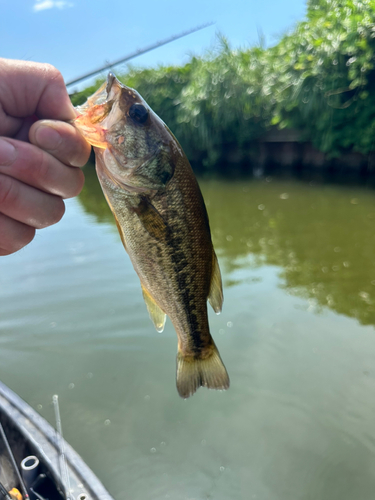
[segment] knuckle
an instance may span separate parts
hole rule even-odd
[[[41,150],[35,148],[35,156],[33,172],[33,177],[42,185],[48,185],[49,180],[51,172],[50,171],[50,164],[48,160],[48,156]]]
[[[4,175],[0,174],[0,207],[7,208],[12,206],[16,204],[18,200],[19,196],[18,184],[11,177]]]
[[[57,68],[52,65],[48,63],[44,63],[43,66],[44,66],[44,70],[46,74],[50,80],[63,80],[63,78],[60,72]]]

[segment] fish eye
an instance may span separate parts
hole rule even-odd
[[[139,103],[135,103],[130,107],[129,112],[129,116],[135,121],[141,124],[145,123],[147,119],[149,114],[147,108],[141,104]]]

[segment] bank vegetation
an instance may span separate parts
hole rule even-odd
[[[374,63],[375,41],[375,2],[371,0],[308,0],[306,19],[299,23],[274,46],[266,47],[261,43],[257,46],[233,49],[225,38],[220,37],[215,47],[199,57],[192,57],[185,66],[164,66],[148,69],[130,67],[120,78],[124,83],[138,90],[152,108],[167,124],[178,138],[190,159],[204,171],[214,170],[221,160],[228,157],[228,151],[237,151],[245,158],[251,156],[251,146],[270,129],[298,129],[302,140],[311,141],[317,149],[333,157],[354,151],[366,154],[375,149],[375,76]],[[98,80],[95,85],[72,97],[74,105],[82,102],[103,82]]]

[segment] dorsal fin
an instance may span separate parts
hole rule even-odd
[[[221,275],[219,266],[216,254],[213,249],[213,257],[212,272],[210,288],[208,299],[209,302],[216,314],[220,313],[222,309],[223,299],[223,295]]]
[[[156,303],[152,297],[142,285],[142,291],[145,302],[151,319],[157,331],[160,333],[164,330],[164,327],[166,319],[166,314],[162,310]]]

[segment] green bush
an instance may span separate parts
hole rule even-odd
[[[299,129],[302,138],[312,141],[317,148],[334,157],[352,149],[365,154],[374,149],[375,125],[375,97],[372,89],[375,82],[374,60],[375,42],[375,2],[371,0],[308,0],[306,19],[296,25],[292,33],[285,35],[273,48],[255,47],[233,50],[224,38],[220,37],[216,47],[201,57],[192,57],[188,64],[182,67],[172,66],[149,69],[131,68],[119,78],[129,86],[136,88],[154,110],[164,120],[180,141],[189,158],[203,170],[217,169],[219,164],[230,163],[234,153],[238,161],[250,159],[256,153],[255,140],[272,127]],[[74,104],[80,103],[102,83],[98,80],[94,85],[72,99]]]

